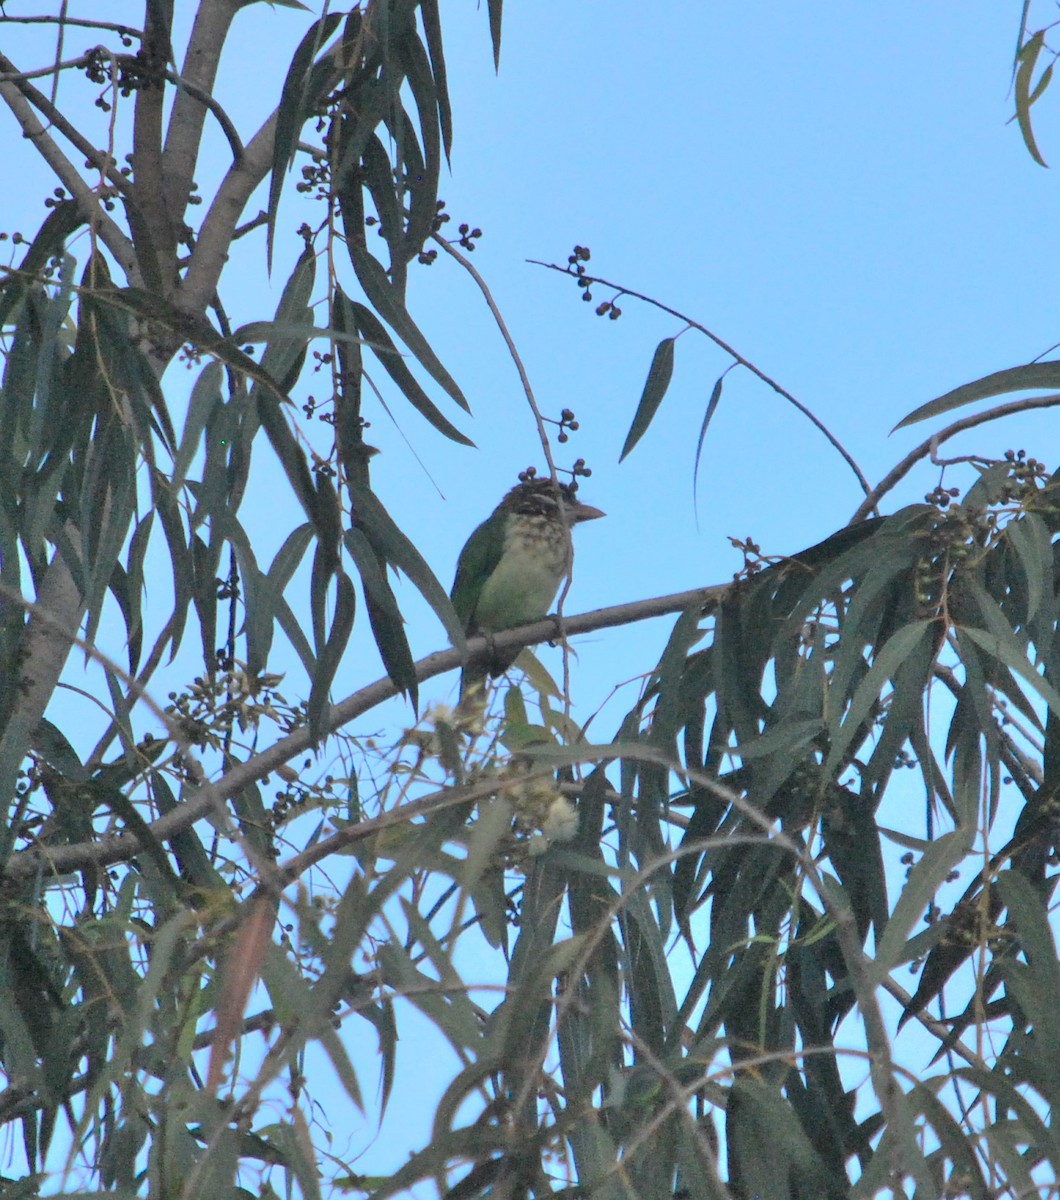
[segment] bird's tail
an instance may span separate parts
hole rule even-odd
[[[460,702],[476,693],[485,694],[489,672],[488,664],[480,662],[474,664],[470,664],[462,670],[460,682]]]

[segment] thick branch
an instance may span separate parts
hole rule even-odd
[[[240,6],[235,0],[205,0],[198,7],[181,72],[184,85],[176,94],[167,129],[163,157],[164,187],[169,214],[176,224],[183,221],[193,181],[206,115],[204,96],[212,96],[219,60],[233,19]],[[231,134],[225,130],[231,144]]]
[[[162,842],[184,831],[229,800],[312,747],[309,731],[303,726],[245,762],[239,763],[217,781],[198,789],[193,797],[150,825],[152,835]],[[4,872],[9,879],[24,879],[39,872],[63,874],[90,865],[102,865],[129,860],[142,850],[142,845],[130,830],[120,835],[56,848],[27,850],[9,859]],[[713,586],[606,608],[562,619],[562,634],[570,636],[680,612],[698,606],[706,612],[718,604],[732,585]],[[494,635],[492,641],[482,637],[467,640],[469,658],[484,657],[491,652],[542,643],[560,635],[556,618],[548,618]],[[379,679],[332,707],[324,724],[327,732],[333,732],[399,693],[390,679]],[[464,660],[459,651],[452,649],[429,655],[416,664],[417,679],[422,681],[462,666]]]
[[[55,626],[76,631],[80,626],[84,613],[84,603],[81,593],[62,556],[56,553],[46,571],[36,597],[36,603],[47,615],[46,619],[31,615],[23,633],[19,653],[20,672],[16,692],[17,700],[0,737],[0,796],[14,796],[18,772],[24,760],[33,732],[37,727],[54,692],[68,657],[72,644],[69,638],[55,632]]]
[[[160,25],[153,4],[146,8],[145,34],[141,54],[147,69],[146,81],[136,91],[133,126],[133,178],[138,213],[141,219],[132,224],[133,237],[148,286],[154,285],[166,297],[171,296],[177,281],[176,248],[176,222],[168,211],[166,191],[163,186],[162,151],[162,128],[165,97],[165,72],[170,50],[169,30]]]
[[[277,116],[274,112],[252,139],[242,158],[231,167],[218,190],[200,229],[177,300],[180,307],[187,312],[202,313],[212,300],[227,259],[228,252],[238,220],[253,192],[266,176],[271,166]]]

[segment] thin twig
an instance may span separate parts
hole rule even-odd
[[[34,70],[0,74],[0,83],[16,83],[55,74],[64,70],[84,68],[88,64],[89,54],[83,54],[74,59],[56,62],[46,67],[38,68]]]
[[[637,299],[673,316],[705,335],[737,363],[744,367],[791,404],[815,426],[836,450],[852,470],[866,495],[871,495],[870,485],[854,458],[816,415],[790,392],[709,329],[692,318],[652,297],[614,283],[603,278],[587,274],[578,277],[590,283],[613,289],[622,295]],[[527,262],[576,278],[569,268],[532,259]]]
[[[880,499],[895,487],[916,463],[935,454],[938,446],[964,430],[1019,412],[1060,405],[1060,394],[1055,393],[1045,396],[1033,397],[1000,405],[981,413],[963,418],[933,434],[902,459],[867,496],[852,517],[849,523],[854,524],[868,516],[876,507]]]
[[[167,69],[165,75],[167,80],[186,92],[205,106],[216,119],[229,143],[234,158],[237,163],[242,159],[245,149],[235,125],[224,109],[211,94],[172,70]]]
[[[52,15],[42,16],[17,16],[0,14],[0,23],[33,24],[57,24],[83,28],[98,29],[115,33],[123,37],[142,39],[143,34],[141,30],[120,24],[103,21]]]
[[[486,282],[467,257],[463,255],[446,239],[437,233],[432,233],[431,237],[467,271],[479,288],[506,344],[519,376],[527,401],[536,421],[544,455],[553,481],[558,479],[543,418],[537,404],[523,363],[501,313]]]

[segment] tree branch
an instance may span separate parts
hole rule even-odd
[[[142,31],[133,27],[105,21],[56,15],[34,16],[20,16],[0,14],[0,23],[27,24],[56,24],[81,28],[98,29],[116,33],[120,36],[135,39],[143,38]]]
[[[163,172],[162,135],[166,66],[171,54],[169,30],[161,24],[162,9],[148,3],[145,14],[145,35],[141,50],[141,59],[146,69],[144,81],[135,92],[132,141],[133,184],[140,220],[130,224],[145,280],[167,298],[171,297],[178,281],[176,258],[178,224],[168,210]]]
[[[181,72],[183,87],[175,97],[167,129],[163,154],[164,189],[171,218],[178,224],[183,221],[198,159],[207,106],[213,108],[213,92],[219,60],[235,15],[240,5],[232,0],[206,0],[198,6]],[[238,135],[233,142],[234,127],[222,120],[219,104],[214,112],[226,133],[238,161],[243,153]]]
[[[239,217],[253,192],[266,176],[271,166],[277,116],[275,111],[253,137],[242,158],[230,168],[218,190],[203,222],[183,281],[175,299],[184,312],[203,313],[212,300],[225,263]]]
[[[140,281],[135,249],[132,243],[102,207],[98,196],[51,137],[34,111],[34,106],[39,108],[48,118],[97,168],[106,173],[109,181],[113,165],[109,158],[93,147],[66,122],[53,121],[50,102],[28,83],[0,82],[0,94],[23,130],[23,136],[30,140],[52,171],[77,202],[90,225],[98,230],[98,235],[131,281]],[[0,52],[0,68],[9,73],[14,65]]]
[[[871,493],[870,485],[853,457],[815,414],[792,394],[709,329],[695,320],[651,297],[598,277],[587,274],[580,276],[590,283],[613,289],[617,294],[635,298],[675,317],[703,334],[739,364],[744,367],[791,404],[819,430],[852,470],[867,496]],[[537,260],[527,260],[530,264],[540,266],[578,279],[569,268]]]
[[[1060,405],[1060,394],[1055,393],[1046,396],[1029,398],[1000,405],[981,413],[963,418],[932,435],[902,459],[867,496],[851,518],[849,524],[854,525],[873,511],[882,497],[892,490],[917,462],[932,455],[939,445],[961,432],[987,422],[1023,411]]]
[[[492,640],[481,636],[467,640],[469,660],[508,649],[538,644],[563,634],[569,636],[677,613],[698,606],[706,612],[714,608],[731,589],[727,583],[610,607],[562,619],[562,631],[556,618],[548,618],[495,634]],[[162,842],[186,830],[251,785],[269,775],[292,758],[313,748],[307,727],[302,727],[225,773],[220,779],[197,790],[194,796],[148,826],[153,837]],[[133,858],[144,847],[128,828],[122,834],[55,848],[35,848],[11,856],[2,873],[9,879],[22,879],[38,874],[62,874],[91,865],[101,866]],[[398,694],[398,688],[387,678],[375,681],[332,707],[323,726],[329,734]],[[459,667],[466,661],[455,648],[431,654],[416,663],[416,679],[423,681]]]
[[[27,76],[14,68],[14,64],[0,53],[0,67],[12,75],[12,81],[23,96],[95,168],[105,175],[107,182],[125,195],[131,192],[130,182],[118,169],[112,157],[107,153],[100,150],[68,120],[64,114],[42,93],[26,81]]]

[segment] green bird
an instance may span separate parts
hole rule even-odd
[[[579,501],[571,484],[555,484],[551,479],[532,479],[511,488],[489,518],[474,530],[459,556],[450,598],[468,636],[487,635],[547,616],[561,583],[571,569],[573,552],[571,529],[576,524],[604,516],[603,511]],[[461,677],[461,695],[490,676],[503,674],[519,654],[519,649],[492,653],[486,664],[467,667]]]

